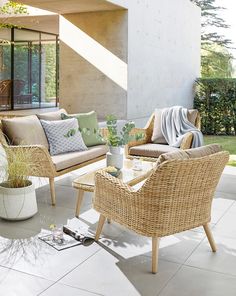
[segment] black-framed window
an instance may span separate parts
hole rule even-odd
[[[55,107],[58,105],[58,35],[28,29],[10,28],[4,28],[0,30],[0,110],[12,110],[40,108]]]

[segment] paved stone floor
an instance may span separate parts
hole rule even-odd
[[[76,192],[71,186],[71,181],[86,170],[82,169],[58,179],[56,183],[57,207],[50,207],[50,200],[49,187],[45,179],[33,179],[37,186],[37,196],[39,211],[37,215],[31,219],[20,222],[7,222],[0,219],[0,295],[9,296],[32,296],[36,295],[49,296],[90,296],[94,295],[123,296],[141,295],[146,296],[211,296],[236,296],[236,168],[226,167],[217,190],[213,204],[211,225],[218,247],[218,252],[214,254],[211,251],[201,228],[185,232],[162,239],[160,247],[159,271],[157,275],[150,274],[151,262],[151,240],[138,235],[114,223],[105,225],[102,238],[99,244],[95,243],[88,247],[79,246],[59,252],[36,238],[42,228],[47,229],[51,223],[66,223],[69,218],[74,224],[86,223],[89,231],[94,233],[98,219],[98,214],[91,207],[91,194],[86,194],[80,220],[74,217],[74,213],[76,201]],[[88,169],[95,169],[92,165]]]

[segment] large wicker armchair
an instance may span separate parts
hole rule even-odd
[[[100,217],[98,225],[95,240],[99,239],[105,219],[110,219],[125,226],[139,234],[152,238],[152,272],[157,273],[157,265],[159,238],[177,233],[197,227],[203,226],[207,236],[213,252],[217,250],[208,224],[211,219],[211,208],[213,196],[220,177],[229,157],[228,152],[219,152],[208,156],[193,159],[177,160],[169,160],[156,167],[144,184],[139,190],[135,191],[132,187],[125,185],[122,181],[111,176],[105,172],[101,171],[96,174],[96,179],[95,194],[93,202],[94,209],[100,213]]]
[[[152,138],[154,126],[155,116],[155,111],[149,119],[145,127],[143,128],[135,128],[132,130],[132,134],[143,134],[143,140],[133,141],[126,145],[125,150],[125,154],[127,158],[133,158],[140,157],[155,161],[161,154],[170,152],[178,149],[179,148],[174,148],[167,145],[158,144],[152,143]],[[191,148],[193,137],[193,133],[189,132],[185,134],[185,135],[181,145],[180,149],[185,150]],[[189,110],[190,113],[196,111],[197,113],[194,124],[200,131],[201,124],[200,113],[195,110]]]

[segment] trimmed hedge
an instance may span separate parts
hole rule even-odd
[[[201,129],[204,134],[213,135],[236,135],[236,79],[230,78],[211,78],[213,79],[206,78],[201,79],[196,79],[196,93],[194,103],[194,107],[200,111],[201,117]]]

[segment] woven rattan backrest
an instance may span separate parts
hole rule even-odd
[[[147,180],[137,194],[141,197],[145,196],[146,206],[149,211],[150,222],[155,221],[154,225],[161,228],[158,233],[161,235],[167,235],[202,225],[210,220],[212,199],[217,185],[223,170],[228,161],[229,157],[228,152],[221,152],[204,157],[195,159],[166,161],[155,169],[153,173]]]

